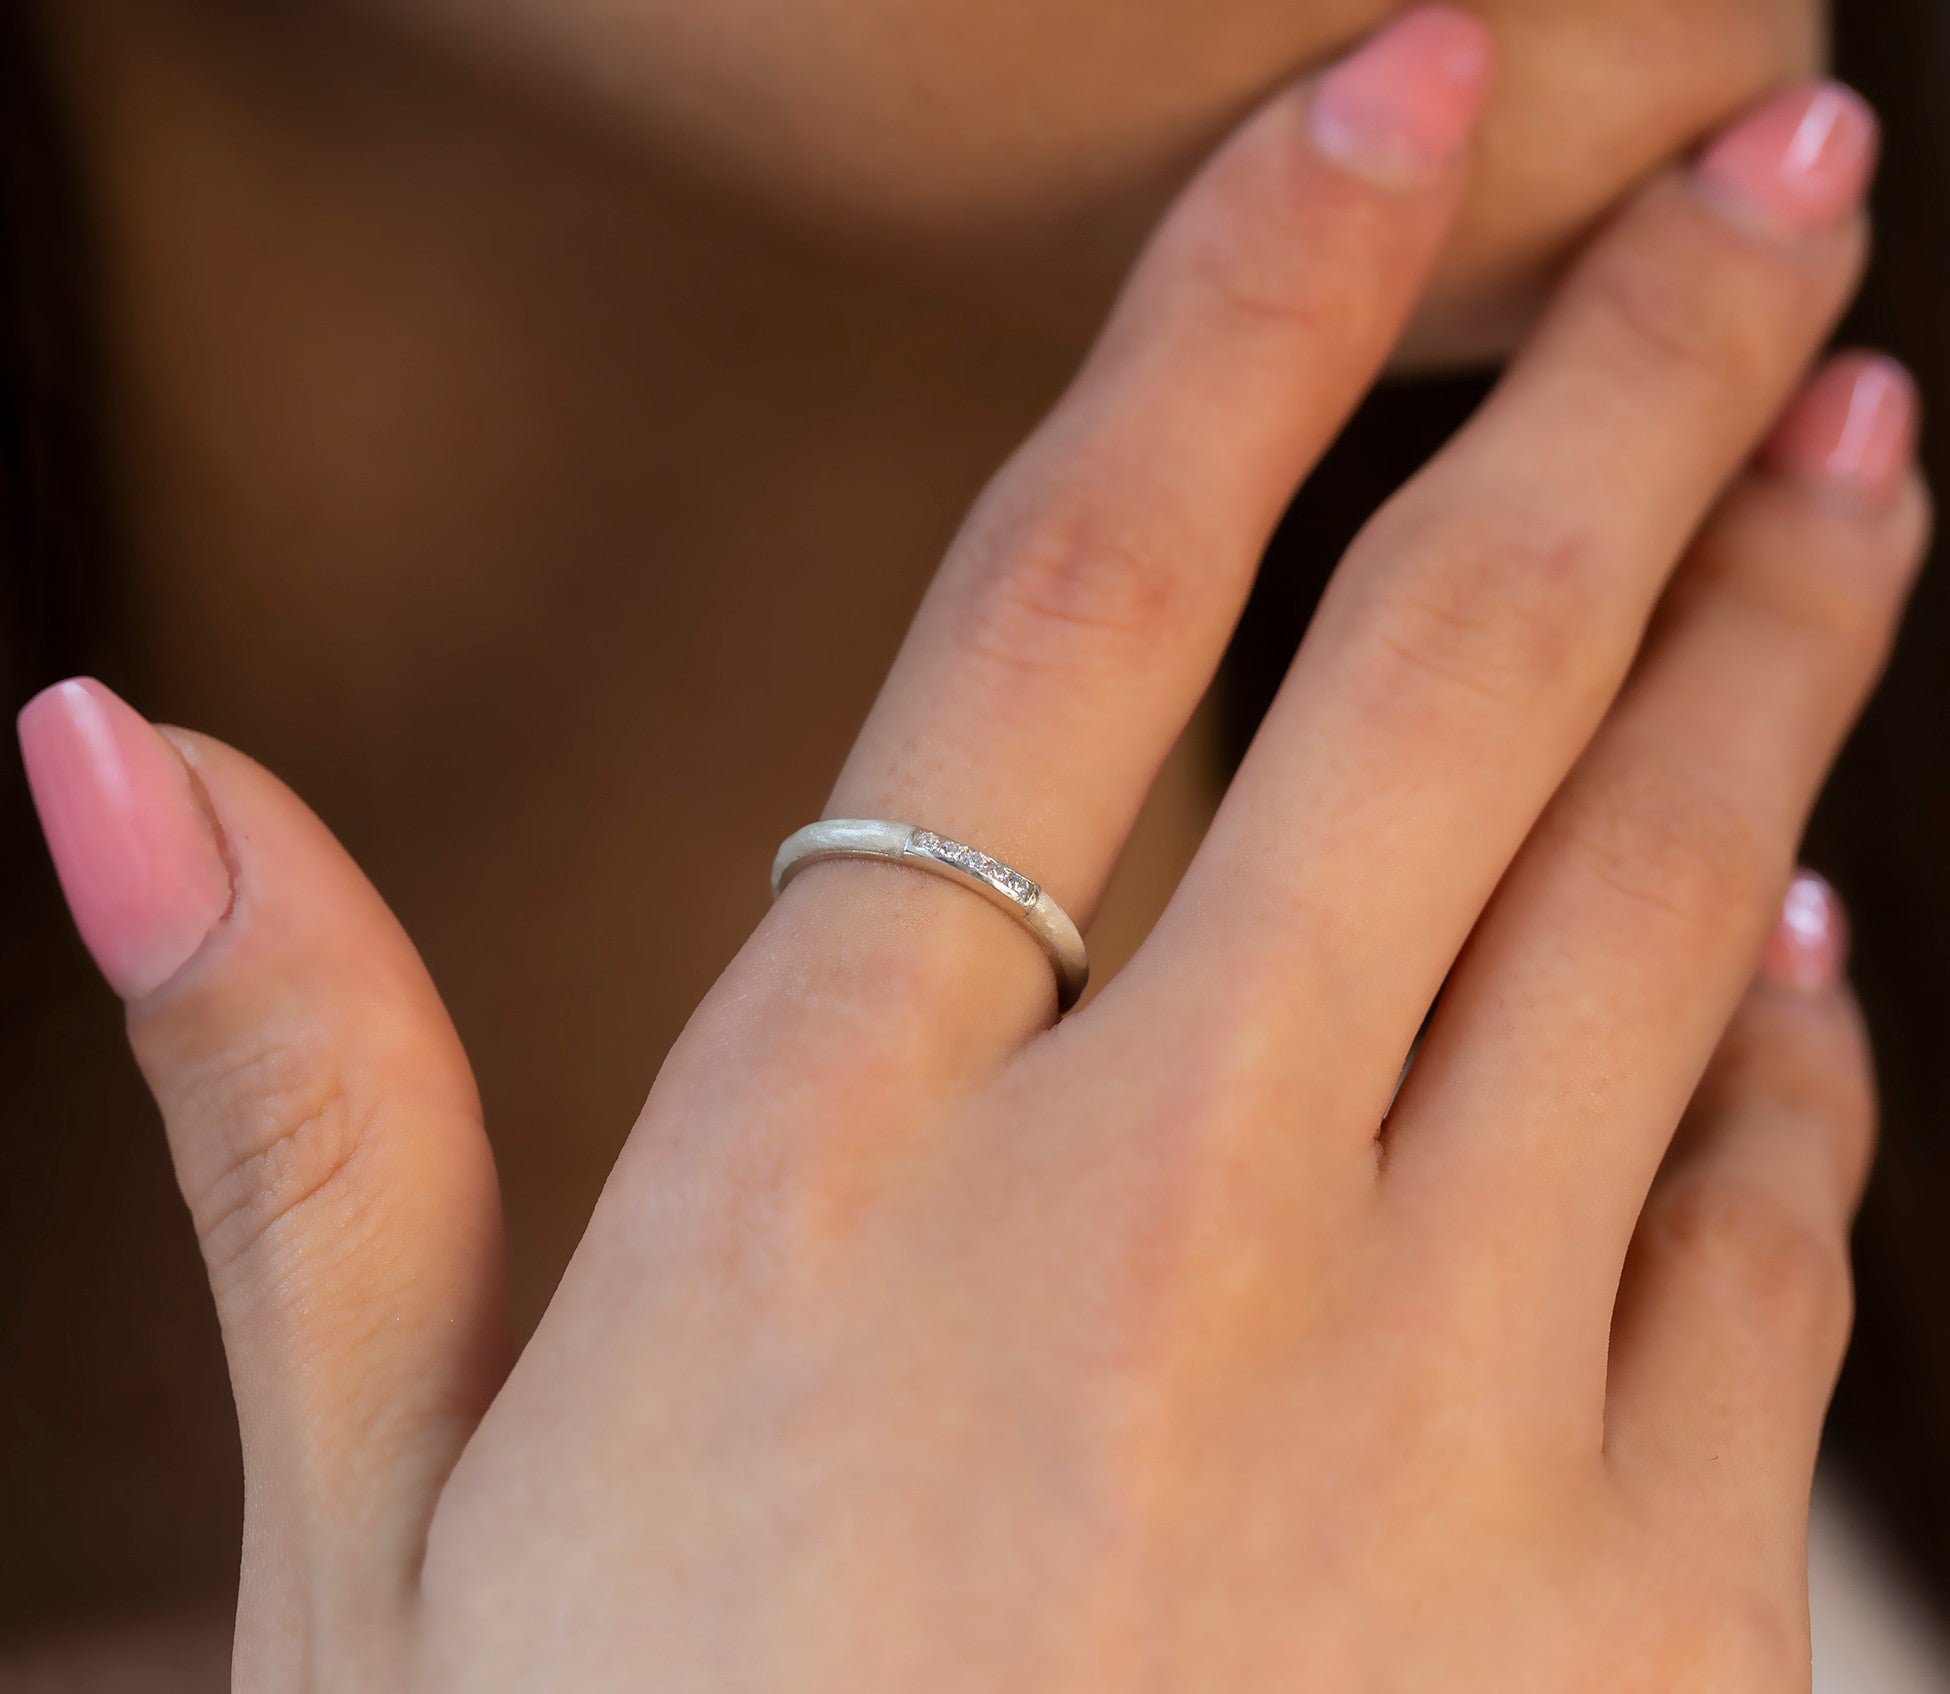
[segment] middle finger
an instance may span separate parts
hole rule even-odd
[[[1850,293],[1865,247],[1860,202],[1874,160],[1874,118],[1849,91],[1828,84],[1786,93],[1737,124],[1695,164],[1652,183],[1594,245],[1483,413],[1371,525],[1342,566],[1183,890],[1123,986],[1137,1001],[1197,999],[1239,1029],[1301,1030],[1280,1062],[1309,1077],[1345,1078],[1359,1096],[1346,1102],[1365,1142],[1413,1036],[1495,884],[1618,691],[1664,583],[1722,487],[1755,447]]]

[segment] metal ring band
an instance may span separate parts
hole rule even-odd
[[[971,847],[910,825],[882,820],[825,820],[800,829],[781,845],[772,868],[772,890],[776,898],[799,871],[812,864],[835,859],[877,859],[901,864],[936,875],[979,893],[1022,923],[1047,952],[1056,973],[1059,1015],[1073,1008],[1088,983],[1089,967],[1086,945],[1075,923],[1038,885],[1020,872]]]

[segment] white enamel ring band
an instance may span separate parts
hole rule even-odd
[[[880,820],[827,820],[804,827],[783,842],[773,863],[772,886],[775,898],[799,871],[812,864],[835,859],[876,859],[906,865],[972,889],[1015,917],[1045,949],[1056,972],[1059,1014],[1068,1011],[1082,995],[1090,974],[1086,947],[1076,924],[1036,883],[1018,871],[969,846],[907,824]]]

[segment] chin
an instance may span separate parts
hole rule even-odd
[[[1217,139],[1270,91],[1334,57],[1401,6],[1389,0],[666,0],[502,0],[485,11],[461,0],[394,0],[435,14],[450,31],[495,35],[526,70],[566,81],[677,163],[824,243],[852,248],[1050,332],[1074,336],[1093,322],[1157,212]],[[1554,265],[1620,192],[1764,91],[1819,66],[1825,46],[1816,0],[1475,0],[1498,33],[1503,63],[1478,175],[1453,251],[1408,348],[1415,362],[1457,363],[1496,357],[1518,336]]]

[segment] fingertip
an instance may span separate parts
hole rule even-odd
[[[233,899],[232,876],[207,806],[177,749],[113,692],[93,678],[75,678],[46,689],[23,708],[16,723],[27,779],[55,869],[78,931],[105,978],[124,1000],[137,1000],[155,991],[186,964],[229,910]]]
[[[1833,887],[1813,872],[1801,871],[1795,878],[1750,990],[1734,1014],[1720,1048],[1701,1086],[1696,1106],[1711,1120],[1760,1113],[1768,1120],[1814,1137],[1831,1151],[1833,1189],[1850,1207],[1859,1196],[1873,1155],[1877,1115],[1876,1082],[1870,1033],[1848,980],[1849,925]]]
[[[1393,187],[1421,187],[1444,179],[1465,153],[1487,102],[1494,71],[1495,45],[1489,28],[1471,13],[1453,5],[1426,5],[1393,22],[1324,74],[1314,91],[1309,112],[1310,131],[1318,148],[1357,174]]]
[[[1763,954],[1760,976],[1771,985],[1811,994],[1827,994],[1839,988],[1846,974],[1852,932],[1844,905],[1834,886],[1813,870],[1803,869],[1795,874],[1784,899],[1782,909]]]
[[[1735,121],[1706,149],[1695,168],[1695,179],[1708,199],[1745,224],[1791,239],[1838,223],[1859,206],[1874,175],[1881,137],[1876,114],[1862,97],[1843,84],[1827,82],[1786,90]]]
[[[1785,410],[1759,456],[1762,469],[1802,486],[1880,508],[1893,505],[1902,493],[1916,460],[1921,409],[1918,385],[1906,368],[1894,359],[1872,352],[1847,352],[1831,358],[1816,371]]]

